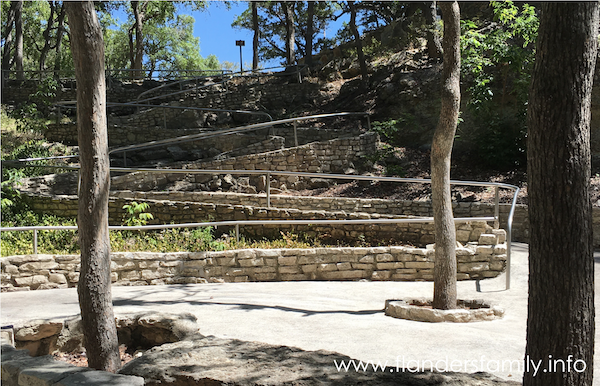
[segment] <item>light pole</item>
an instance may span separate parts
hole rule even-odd
[[[240,72],[242,75],[243,71],[242,52],[242,47],[245,46],[245,41],[243,40],[236,40],[236,46],[239,46],[240,48]]]

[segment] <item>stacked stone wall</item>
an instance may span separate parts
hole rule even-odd
[[[214,252],[185,252],[173,253],[123,252],[111,253],[111,279],[114,285],[150,285],[213,282],[247,282],[313,280],[383,280],[402,281],[433,280],[434,248],[394,247],[352,248],[276,249],[238,250]],[[2,290],[64,288],[76,286],[79,279],[80,255],[22,255],[2,258]],[[471,243],[457,249],[458,264],[457,268],[458,280],[479,279],[497,277],[506,267],[506,246],[503,231],[493,234],[481,234],[479,243]]]
[[[148,212],[153,214],[154,218],[148,224],[191,223],[215,221],[260,220],[343,220],[409,218],[410,216],[383,215],[374,213],[314,210],[303,210],[284,208],[255,207],[248,205],[214,204],[216,203],[145,200],[149,205]],[[265,223],[265,225],[255,226],[248,225],[240,227],[241,233],[251,237],[278,237],[281,231],[290,231],[303,233],[312,238],[320,238],[326,241],[337,240],[353,243],[361,240],[374,243],[411,243],[417,245],[425,245],[434,242],[434,231],[432,223],[361,224],[344,224],[272,225]],[[30,203],[34,211],[72,217],[77,215],[77,198],[73,196],[31,196]],[[479,220],[457,224],[457,241],[464,243],[477,240],[482,233],[491,232],[491,227],[486,223]],[[121,225],[126,214],[123,205],[130,204],[132,200],[121,198],[110,198],[109,203],[109,224],[114,225]],[[219,234],[229,232],[233,227],[218,227]]]
[[[274,194],[270,196],[271,206],[277,208],[287,208],[305,211],[317,211],[376,214],[383,214],[391,216],[408,216],[433,217],[431,201],[422,201],[331,197],[298,196]],[[255,207],[267,207],[267,199],[265,194],[256,195],[252,194],[221,192],[186,192],[182,191],[170,192],[147,192],[125,190],[111,192],[111,197],[129,199],[139,202],[143,201],[158,200],[238,205],[245,205]],[[495,212],[494,204],[474,202],[452,202],[454,217],[493,217]],[[528,206],[524,205],[516,205],[513,221],[512,237],[514,241],[528,242],[529,238]],[[506,229],[511,205],[502,203],[499,210],[500,227]],[[595,244],[600,246],[600,208],[593,208],[595,226],[596,231]]]
[[[183,168],[190,169],[229,170],[266,170],[329,173],[345,173],[348,169],[353,169],[363,161],[363,157],[376,151],[378,141],[378,137],[375,133],[369,132],[355,138],[336,139],[324,142],[318,142],[292,148],[211,161],[187,164]],[[111,178],[111,186],[112,190],[134,189],[139,191],[156,190],[164,189],[168,184],[177,181],[185,181],[189,183],[204,184],[213,177],[203,174],[181,176],[181,174],[165,173],[135,172]],[[304,188],[306,183],[304,178],[294,177],[278,177],[273,178],[271,186],[278,189],[293,188]],[[264,190],[264,176],[251,177],[251,185],[257,187],[257,191]]]

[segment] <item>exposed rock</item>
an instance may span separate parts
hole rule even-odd
[[[59,322],[52,322],[36,320],[29,323],[16,331],[15,339],[21,341],[35,341],[55,335],[57,335],[63,329],[63,324]]]
[[[65,321],[64,326],[57,340],[56,345],[59,351],[69,353],[67,352],[81,351],[83,350],[84,338],[81,319],[73,319]]]
[[[168,146],[167,149],[174,161],[180,161],[188,159],[189,155],[187,151],[183,150],[181,147],[177,146]]]
[[[176,342],[190,335],[194,334],[198,335],[199,328],[194,315],[186,313],[182,314],[158,313],[149,313],[140,315],[124,317],[117,320],[117,326],[119,337],[119,342],[125,344],[129,347],[138,347],[149,348],[166,343]]]
[[[295,385],[299,386],[320,385],[407,385],[417,386],[454,385],[499,386],[517,385],[519,383],[503,381],[486,373],[467,374],[463,373],[435,373],[431,372],[413,373],[392,367],[383,371],[356,371],[352,368],[348,371],[338,371],[335,364],[348,363],[352,358],[337,353],[324,351],[306,351],[293,347],[269,345],[262,343],[206,337],[182,341],[153,348],[140,357],[126,364],[118,373],[144,377],[147,386],[163,385],[167,384],[174,386],[198,384],[209,385]]]

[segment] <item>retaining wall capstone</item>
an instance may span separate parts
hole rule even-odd
[[[192,223],[213,221],[256,220],[339,220],[409,218],[412,216],[400,215],[381,215],[376,213],[314,210],[304,210],[270,207],[256,207],[248,205],[233,205],[225,203],[144,200],[149,206],[148,212],[153,214],[154,218],[148,224]],[[410,243],[423,246],[434,242],[434,228],[432,223],[363,224],[344,224],[272,225],[267,223],[259,226],[240,226],[240,233],[253,237],[279,237],[280,231],[289,231],[303,233],[310,238],[320,238],[326,241],[337,240],[353,243],[360,241],[375,243]],[[77,215],[78,205],[76,196],[29,196],[30,205],[34,211],[72,217]],[[480,233],[490,233],[492,227],[482,220],[456,224],[457,240],[461,242],[478,241]],[[132,203],[132,199],[118,198],[110,198],[109,203],[109,224],[114,225],[121,225],[125,214],[124,205]],[[233,227],[218,227],[219,234],[231,231]]]
[[[424,201],[330,197],[300,196],[277,194],[271,194],[270,203],[273,208],[286,208],[304,211],[316,211],[379,214],[383,214],[391,216],[408,216],[433,217],[433,211],[431,201]],[[197,202],[234,205],[245,205],[255,207],[267,207],[266,195],[225,192],[175,191],[164,192],[158,191],[145,192],[139,191],[124,190],[111,192],[111,197],[134,200],[138,202],[157,200],[188,202]],[[454,217],[494,217],[495,208],[493,204],[474,202],[452,202]],[[516,205],[513,221],[512,241],[528,242],[529,232],[528,209],[526,205]],[[508,217],[510,210],[510,204],[500,204],[499,215],[500,228],[506,229]],[[600,208],[593,208],[596,230],[595,245],[600,245]]]
[[[189,252],[167,253],[137,252],[111,252],[111,278],[114,285],[142,285],[183,284],[207,282],[241,282],[319,280],[381,280],[404,281],[433,280],[433,270],[435,258],[433,246],[418,248],[402,246],[355,248],[273,249],[237,250],[214,252]],[[80,255],[23,255],[2,258],[2,291],[22,289],[30,290],[75,287],[79,279]],[[506,257],[505,231],[495,229],[492,234],[480,234],[479,243],[469,243],[456,249],[458,280],[479,279],[497,277],[506,267]]]

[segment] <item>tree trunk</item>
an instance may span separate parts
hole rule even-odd
[[[354,37],[360,66],[362,79],[362,84],[365,88],[368,84],[368,75],[365,58],[362,46],[362,42],[356,24],[356,7],[354,1],[349,1],[348,4],[351,12],[350,27]]]
[[[131,3],[134,15],[135,20],[133,28],[135,32],[135,51],[132,56],[133,59],[131,65],[132,65],[131,69],[139,71],[133,71],[134,79],[142,79],[143,52],[143,33],[144,11],[144,7],[143,5],[140,7],[139,1],[132,1]]]
[[[16,1],[15,10],[15,51],[14,62],[16,67],[17,75],[17,79],[22,80],[24,79],[23,54],[23,36],[22,17],[23,1]]]
[[[294,2],[286,3],[288,2],[281,2],[285,14],[286,28],[286,61],[288,66],[294,65],[295,61],[295,39],[294,16]]]
[[[252,22],[254,34],[253,37],[253,69],[255,72],[258,68],[259,58],[258,59],[259,39],[259,34],[258,11],[258,6],[257,2],[253,1],[251,2],[252,16]]]
[[[428,27],[426,35],[427,37],[427,49],[429,57],[435,59],[442,57],[442,45],[440,39],[440,35],[436,25],[437,21],[437,10],[436,1],[433,1],[429,3],[423,3],[421,7],[424,16]]]
[[[89,367],[106,371],[115,372],[120,366],[116,326],[112,305],[111,290],[110,247],[108,229],[108,201],[110,181],[106,113],[106,101],[104,67],[104,45],[102,31],[95,12],[93,2],[65,2],[71,33],[71,42],[77,85],[77,117],[80,172],[78,222],[79,241],[81,250],[81,265],[78,292]]]
[[[530,234],[529,259],[529,294],[527,328],[526,361],[543,364],[535,375],[533,370],[524,372],[523,385],[566,386],[592,386],[594,341],[594,267],[592,233],[592,218],[589,187],[591,169],[590,142],[590,111],[593,77],[596,60],[599,13],[598,2],[575,3],[543,3],[528,108],[528,179]]]
[[[308,1],[307,18],[307,22],[305,42],[306,42],[305,53],[305,64],[311,67],[312,63],[313,44],[314,24],[314,13],[315,1]]]
[[[61,49],[62,51],[62,42],[65,30],[64,27],[65,11],[64,4],[61,8],[58,18],[58,22],[56,40],[55,48],[56,52],[56,56],[54,66],[54,75],[58,82],[60,78],[60,74],[62,61]]]
[[[458,3],[455,1],[451,3],[441,3],[444,26],[443,42],[444,56],[442,76],[441,109],[439,121],[432,142],[431,155],[432,202],[434,219],[435,245],[434,288],[433,307],[439,309],[451,309],[456,308],[457,301],[456,278],[457,274],[456,251],[456,234],[452,208],[450,185],[450,171],[452,147],[458,121],[460,102],[460,15]]]
[[[6,27],[3,33],[3,38],[5,42],[3,49],[2,60],[1,64],[2,72],[2,86],[4,86],[4,80],[11,78],[9,73],[12,62],[11,60],[12,38],[12,33],[14,22],[16,5],[16,1],[12,1],[10,6],[9,11],[6,22]]]
[[[54,16],[56,8],[54,1],[48,1],[50,8],[50,14],[47,20],[46,27],[42,34],[44,41],[44,45],[40,52],[40,56],[38,70],[39,68],[40,73],[45,70],[45,64],[47,56],[52,47],[50,36],[54,25]]]

